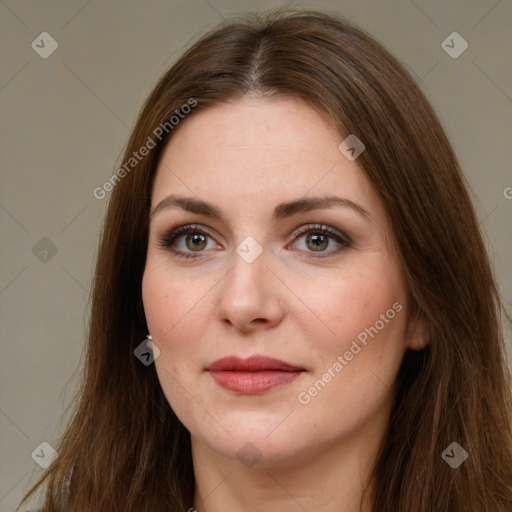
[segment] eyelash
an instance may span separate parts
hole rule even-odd
[[[324,258],[340,252],[348,248],[352,245],[352,240],[347,235],[334,230],[328,226],[323,224],[310,224],[300,227],[294,234],[294,238],[293,243],[302,236],[310,232],[317,234],[325,235],[329,238],[338,242],[341,246],[334,250],[328,251],[317,251],[320,253],[324,252],[324,255],[313,255],[315,251],[311,251],[310,255],[305,257],[312,258]],[[188,259],[201,257],[199,253],[204,251],[199,251],[196,256],[193,252],[186,252],[172,248],[172,246],[181,235],[190,234],[200,234],[212,238],[205,230],[201,229],[196,225],[191,224],[177,227],[162,236],[158,241],[158,247],[164,250],[171,250],[176,256]]]

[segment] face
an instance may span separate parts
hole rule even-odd
[[[268,464],[296,460],[380,434],[388,420],[392,397],[391,389],[406,348],[415,348],[408,318],[407,286],[392,248],[392,232],[383,206],[357,161],[349,161],[338,148],[343,138],[316,109],[296,99],[264,99],[246,98],[196,112],[179,127],[162,154],[154,181],[147,260],[143,281],[143,299],[149,330],[161,354],[155,361],[159,380],[169,404],[192,435],[193,448],[233,458],[250,450]]]

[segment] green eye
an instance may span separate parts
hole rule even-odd
[[[163,249],[171,249],[177,256],[184,257],[194,257],[193,253],[200,253],[207,249],[217,248],[218,246],[209,234],[205,232],[194,225],[181,226],[172,230],[161,238],[157,244]]]
[[[295,239],[293,243],[296,249],[309,253],[317,253],[318,257],[328,256],[335,254],[351,246],[352,242],[348,236],[341,232],[336,231],[328,226],[315,224],[317,225],[308,225],[301,227],[295,235]]]
[[[311,224],[303,226],[294,234],[295,238],[290,246],[313,257],[325,257],[334,255],[351,246],[352,240],[343,233],[321,224]],[[218,245],[210,235],[196,225],[187,225],[177,227],[166,234],[159,240],[158,245],[164,249],[171,249],[174,254],[179,257],[192,258],[211,249],[219,249]]]
[[[188,234],[185,239],[185,243],[188,248],[193,251],[199,251],[205,248],[207,244],[207,238],[204,234],[198,233],[193,234]]]
[[[323,251],[329,244],[329,238],[323,234],[317,233],[309,233],[306,237],[306,244],[311,250],[316,251]]]

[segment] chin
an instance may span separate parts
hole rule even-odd
[[[277,422],[274,415],[252,412],[254,413],[238,413],[238,420],[229,422],[226,418],[220,419],[224,427],[232,436],[224,431],[222,435],[212,436],[212,430],[201,428],[192,434],[195,441],[207,446],[213,451],[228,459],[232,459],[236,464],[240,463],[250,468],[257,465],[257,469],[266,469],[295,464],[305,456],[308,451],[314,451],[315,442],[308,442],[300,425],[279,425],[279,421],[283,422],[287,414],[282,414]],[[243,414],[243,420],[239,417]]]

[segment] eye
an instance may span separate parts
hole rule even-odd
[[[339,231],[335,230],[329,226],[320,224],[308,224],[298,229],[294,234],[294,240],[288,247],[309,253],[308,257],[325,257],[334,255],[351,246],[352,242],[350,237]],[[197,225],[184,225],[171,230],[158,240],[158,246],[165,250],[170,250],[178,257],[190,258],[199,257],[208,250],[222,248],[208,233]]]
[[[297,245],[299,250],[311,253],[316,253],[307,257],[324,257],[336,254],[351,246],[352,242],[350,238],[345,234],[325,225],[316,224],[301,226],[294,234],[295,240],[290,246]]]
[[[159,247],[166,250],[170,249],[178,256],[187,258],[196,257],[195,253],[201,253],[208,249],[212,249],[219,248],[219,246],[206,231],[201,229],[196,225],[180,226],[172,230],[159,239],[158,243]]]

